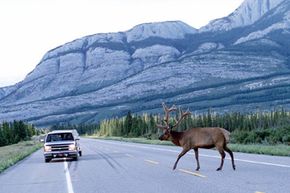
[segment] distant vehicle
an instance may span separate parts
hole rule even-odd
[[[82,156],[82,152],[80,146],[79,139],[80,141],[79,135],[76,130],[54,130],[56,131],[49,132],[46,136],[44,142],[44,156],[45,162],[49,162],[54,158],[64,158],[68,157],[69,158],[73,158],[73,160],[78,160],[78,156]]]

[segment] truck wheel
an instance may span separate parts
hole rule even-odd
[[[47,163],[51,161],[51,159],[47,158],[45,158],[45,163]]]
[[[78,155],[75,156],[77,157],[73,157],[73,161],[77,161],[78,159]]]

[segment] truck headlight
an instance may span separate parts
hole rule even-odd
[[[75,144],[71,144],[70,146],[69,144],[69,150],[72,151],[76,150],[76,148]]]
[[[51,151],[51,146],[44,146],[44,151],[47,152]]]

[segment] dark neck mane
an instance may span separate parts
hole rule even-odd
[[[172,131],[171,129],[170,133],[171,135],[171,139],[172,143],[173,143],[178,146],[181,146],[180,142],[181,138],[182,140],[183,132]]]

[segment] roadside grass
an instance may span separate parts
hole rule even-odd
[[[281,156],[290,156],[290,146],[288,145],[279,144],[277,145],[272,145],[254,144],[229,144],[229,146],[232,151],[239,152],[249,153],[260,154],[270,155]]]
[[[253,144],[229,144],[229,147],[232,151],[237,152],[249,153],[258,154],[272,155],[279,156],[290,156],[290,146],[288,145],[283,145],[281,144],[277,145],[273,145]],[[166,145],[173,145],[172,142],[168,141],[163,141],[151,139],[141,138],[134,138],[114,137],[109,137],[89,136],[83,136],[85,137],[97,139],[112,140],[128,142],[139,143],[147,144]]]
[[[23,141],[16,144],[0,147],[0,173],[2,172],[9,167],[13,165],[19,161],[23,159],[37,150],[42,146],[42,144],[38,142],[32,141]]]

